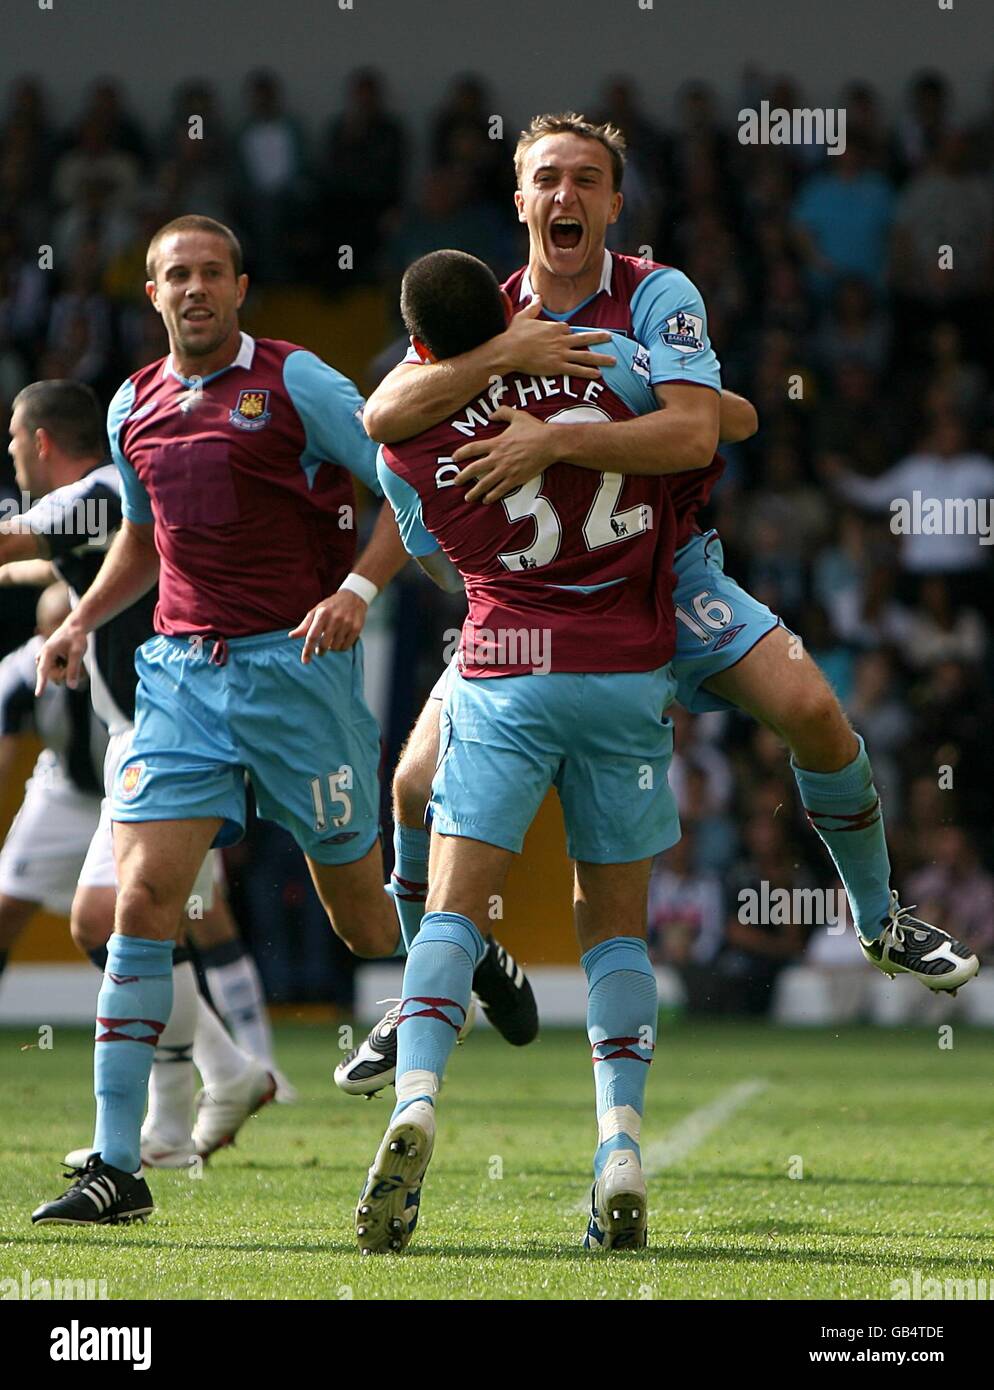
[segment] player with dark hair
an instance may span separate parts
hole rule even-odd
[[[484,946],[480,928],[545,794],[554,784],[562,802],[570,858],[575,861],[574,917],[588,983],[588,1030],[595,1064],[598,1134],[587,1248],[622,1249],[646,1244],[646,1190],[640,1164],[639,1138],[648,1064],[652,1061],[658,1004],[645,942],[647,882],[653,858],[680,837],[667,780],[673,725],[663,714],[675,691],[670,664],[675,638],[671,589],[676,520],[669,494],[659,474],[631,477],[551,462],[538,480],[495,508],[478,507],[454,481],[453,453],[462,441],[493,439],[507,416],[525,412],[538,432],[566,422],[581,430],[655,411],[646,356],[638,344],[617,334],[610,342],[615,360],[598,380],[511,373],[434,428],[381,450],[377,469],[408,549],[439,583],[455,572],[464,579],[469,610],[444,694],[440,757],[432,789],[431,857],[427,911],[409,952],[397,1026],[396,1105],[356,1210],[357,1240],[363,1253],[404,1249],[416,1224],[422,1183],[435,1139],[435,1095],[468,1002],[472,970]],[[459,343],[473,349],[512,307],[487,267],[460,252],[441,250],[415,263],[405,274],[401,302],[416,351],[431,362]],[[718,402],[720,385],[713,355],[692,376]]]

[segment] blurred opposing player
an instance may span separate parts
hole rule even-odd
[[[573,429],[563,426],[538,441],[528,415],[519,411],[500,437],[457,450],[469,496],[492,505],[535,479],[551,458],[638,474],[652,467],[661,450],[697,449],[689,380],[711,354],[704,303],[689,279],[676,269],[607,252],[604,235],[621,211],[625,144],[619,131],[572,115],[535,117],[519,141],[515,156],[518,215],[529,231],[529,261],[504,286],[520,311],[508,329],[472,351],[437,365],[417,366],[413,357],[390,373],[368,402],[363,422],[380,443],[403,439],[432,426],[510,369],[541,373],[563,345],[570,322],[624,332],[649,352],[651,384],[664,409],[640,420]],[[791,749],[791,765],[809,821],[826,846],[846,889],[864,957],[887,974],[910,973],[929,989],[954,991],[980,968],[976,955],[949,934],[911,916],[890,885],[890,865],[880,803],[862,738],[855,734],[819,667],[773,614],[724,573],[721,542],[715,530],[702,534],[695,519],[723,469],[718,459],[707,469],[670,477],[669,486],[678,518],[676,585],[678,701],[692,713],[738,707],[773,729]],[[396,775],[408,783],[396,792],[397,801],[413,805],[430,782],[433,712],[426,709],[418,723],[420,736]]]
[[[657,1012],[656,985],[645,943],[647,883],[653,857],[680,838],[675,805],[667,784],[673,725],[662,714],[676,691],[670,666],[675,640],[671,591],[676,519],[667,491],[658,476],[629,477],[552,462],[537,485],[523,490],[504,507],[479,508],[451,480],[460,439],[488,439],[499,431],[491,396],[472,401],[433,430],[381,450],[379,472],[407,547],[430,573],[453,566],[464,578],[469,610],[442,709],[442,751],[432,790],[432,835],[427,912],[409,953],[398,1025],[397,1103],[356,1210],[357,1241],[364,1254],[405,1248],[416,1222],[422,1182],[435,1140],[435,1096],[468,1002],[472,970],[484,947],[479,927],[550,785],[562,800],[570,856],[575,862],[576,927],[589,987],[588,1024],[596,1085],[598,1131],[588,1248],[631,1248],[646,1244],[646,1188],[640,1165],[639,1138],[648,1065],[652,1060]],[[483,341],[503,323],[506,300],[486,265],[452,250],[426,256],[407,269],[402,288],[402,311],[415,343],[442,360]],[[616,359],[599,380],[513,374],[503,380],[500,398],[513,410],[527,410],[538,433],[563,420],[591,430],[604,420],[628,421],[655,408],[642,349],[619,335],[611,344]],[[715,369],[700,406],[710,418],[705,464],[717,442],[720,392]]]
[[[5,583],[32,583],[40,565],[66,580],[73,602],[85,593],[99,571],[106,549],[121,523],[121,485],[117,468],[103,461],[103,429],[98,401],[91,389],[77,382],[56,380],[31,384],[15,397],[10,425],[10,450],[19,484],[33,505],[0,527],[0,557],[12,554],[23,557],[4,566]],[[145,1161],[155,1166],[183,1166],[195,1151],[204,1154],[227,1142],[272,1089],[272,1058],[237,1048],[200,995],[185,946],[174,955],[173,1009],[155,1052],[148,1115],[143,1129],[142,1150]],[[99,819],[77,874],[79,882],[72,900],[71,929],[76,944],[103,971],[113,925],[117,882],[112,843],[109,795],[116,767],[130,749],[137,679],[134,661],[136,648],[153,634],[154,590],[124,610],[88,640],[86,661],[90,692],[65,690],[73,704],[89,703],[110,734],[104,766],[104,796]],[[207,860],[197,876],[191,901],[204,916],[196,929],[211,933],[214,943],[232,934],[221,903],[212,902],[214,866]],[[198,1108],[196,1136],[190,1136],[195,1083],[193,1057],[205,1083]],[[265,1010],[260,986],[254,1001],[255,1009]],[[77,1167],[78,1149],[65,1160]]]
[[[106,744],[106,732],[93,713],[87,691],[51,688],[37,701],[34,696],[36,657],[44,640],[55,631],[70,611],[68,588],[61,582],[50,585],[38,596],[36,636],[0,661],[0,781],[7,781],[20,736],[29,730],[37,733],[44,745],[25,789],[23,802],[0,851],[0,975],[6,965],[8,952],[41,906],[60,915],[68,915],[78,877],[100,814],[100,772]]]

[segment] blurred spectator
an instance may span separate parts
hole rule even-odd
[[[755,815],[746,824],[744,835],[747,856],[729,875],[726,884],[727,909],[724,945],[716,966],[725,980],[734,983],[739,1009],[747,1014],[762,1014],[768,1010],[777,976],[787,963],[798,960],[804,951],[806,933],[793,919],[794,913],[771,910],[776,889],[792,890],[811,887],[809,879],[795,869],[785,843],[781,821]]]
[[[386,216],[400,205],[405,170],[406,148],[402,124],[386,109],[381,75],[373,69],[364,69],[350,75],[343,110],[328,126],[321,167],[325,213],[324,221],[336,245],[347,244],[354,248],[356,273],[364,281],[376,276]]]
[[[274,73],[262,69],[249,75],[245,85],[246,118],[235,140],[238,170],[236,207],[246,233],[247,249],[255,273],[264,280],[279,282],[294,278],[296,250],[301,232],[299,213],[304,190],[305,166],[304,138],[297,121],[286,112],[281,83]]]
[[[967,448],[962,422],[947,414],[934,422],[918,450],[875,478],[861,477],[841,467],[831,468],[834,486],[846,500],[871,510],[892,513],[891,529],[900,536],[901,566],[910,574],[946,573],[953,576],[977,572],[987,567],[991,546],[981,544],[977,529],[966,524],[949,525],[947,516],[955,520],[959,513],[946,511],[946,504],[982,502],[989,513],[994,492],[994,460]],[[923,508],[934,501],[943,510],[940,521],[925,524]],[[895,509],[894,502],[902,502],[903,508]]]
[[[866,283],[858,277],[847,277],[839,283],[834,294],[830,311],[823,323],[816,342],[816,351],[820,364],[831,373],[844,363],[861,363],[876,375],[882,372],[887,362],[890,337],[888,320]]]
[[[207,82],[197,80],[180,85],[174,96],[172,114],[162,137],[160,161],[155,198],[163,210],[162,222],[194,208],[199,213],[227,223],[231,217],[231,195],[227,136],[213,88]]]
[[[987,647],[987,631],[983,619],[976,609],[968,607],[954,607],[948,581],[939,575],[923,578],[918,587],[915,606],[903,609],[891,622],[891,634],[900,644],[908,664],[918,670],[926,670],[945,661],[978,664],[984,659]]]
[[[896,660],[887,649],[864,653],[856,659],[852,689],[845,703],[846,711],[854,726],[864,738],[872,761],[875,785],[885,801],[888,819],[899,819],[903,812],[900,755],[913,730],[913,720],[905,702],[900,698],[901,687]]]
[[[133,153],[114,144],[108,123],[99,113],[92,113],[84,119],[71,146],[58,160],[53,173],[52,190],[57,201],[65,207],[84,201],[95,187],[100,189],[104,205],[109,207],[126,205],[137,189],[140,172],[140,163]]]
[[[885,388],[880,375],[872,370],[865,360],[844,358],[826,383],[825,400],[819,403],[814,424],[814,442],[818,454],[825,460],[835,456],[858,472],[871,475],[879,474],[893,459],[907,429],[907,410],[903,403]]]
[[[933,410],[945,407],[972,424],[980,420],[988,387],[988,376],[980,362],[966,360],[962,336],[955,324],[941,320],[932,327],[928,343],[930,356],[925,371],[925,392],[927,407]]]
[[[716,956],[721,946],[723,934],[723,907],[720,881],[716,874],[696,870],[695,831],[685,829],[678,844],[656,859],[649,885],[648,904],[648,939],[650,955],[654,962],[678,966],[707,964]]]
[[[930,837],[928,849],[929,864],[908,879],[908,894],[917,905],[916,911],[926,920],[956,936],[977,953],[983,963],[994,959],[994,876],[981,867],[976,847],[965,830],[954,826],[937,827]]]
[[[465,74],[455,80],[444,103],[433,117],[430,149],[432,164],[436,167],[460,169],[466,173],[473,197],[492,205],[497,215],[504,219],[508,218],[515,184],[514,172],[506,153],[508,132],[505,125],[503,138],[496,134],[493,119],[498,114],[492,95],[482,78],[473,74]]]
[[[857,81],[847,85],[843,92],[842,106],[846,112],[847,139],[855,136],[865,149],[867,166],[889,175],[893,173],[893,159],[890,138],[885,124],[883,112],[877,91],[867,83]]]
[[[908,88],[905,112],[899,117],[896,128],[896,151],[902,173],[912,172],[924,163],[941,142],[947,128],[950,100],[948,84],[942,75],[936,72],[924,71],[917,74],[911,81]]]
[[[100,287],[101,273],[99,245],[94,239],[78,243],[73,254],[65,286],[52,302],[48,337],[49,365],[46,375],[73,378],[104,390],[112,389],[108,375],[112,337],[110,306]]]
[[[141,168],[147,162],[147,141],[141,126],[125,108],[120,86],[114,78],[104,77],[97,80],[92,86],[80,122],[81,128],[92,120],[104,130],[108,146],[131,156]]]
[[[804,183],[793,208],[793,219],[798,245],[807,266],[811,288],[818,297],[827,299],[844,276],[858,275],[880,292],[884,285],[890,232],[894,211],[894,193],[886,176],[869,166],[866,151],[859,138],[848,137],[844,152],[828,159],[826,170],[812,174]]]
[[[899,333],[904,351],[922,352],[938,316],[956,322],[967,344],[979,352],[990,339],[989,323],[994,289],[994,207],[990,179],[969,169],[969,146],[965,134],[949,132],[929,154],[923,168],[907,183],[898,202],[895,216],[893,278],[898,295]]]

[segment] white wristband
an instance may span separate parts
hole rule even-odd
[[[350,572],[339,586],[339,592],[344,590],[354,593],[368,605],[372,603],[379,591],[378,586],[368,579],[356,573]]]

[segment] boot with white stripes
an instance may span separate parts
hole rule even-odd
[[[67,1176],[73,1179],[72,1185],[59,1199],[41,1205],[31,1214],[33,1224],[124,1224],[134,1221],[145,1221],[153,1209],[153,1200],[148,1186],[140,1172],[134,1176],[105,1163],[98,1153],[91,1153],[82,1167],[71,1169]]]

